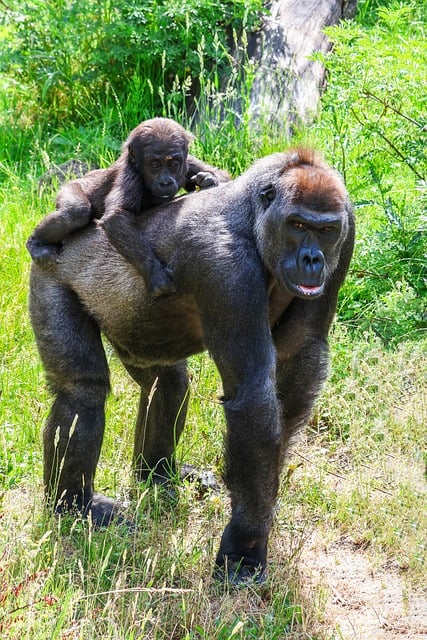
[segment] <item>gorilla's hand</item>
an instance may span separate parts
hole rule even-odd
[[[215,186],[218,186],[219,182],[218,178],[213,174],[207,171],[200,171],[195,175],[191,177],[191,181],[195,183],[200,189],[204,189]]]

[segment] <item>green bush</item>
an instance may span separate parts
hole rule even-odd
[[[262,0],[243,1],[193,0],[118,0],[114,3],[109,0],[60,0],[24,0],[16,10],[6,12],[3,17],[3,33],[6,46],[0,65],[1,72],[13,75],[27,96],[27,111],[30,94],[34,116],[42,114],[55,122],[65,119],[85,121],[93,118],[94,112],[98,113],[108,97],[122,99],[131,79],[135,77],[139,78],[140,101],[153,112],[161,107],[159,97],[153,91],[153,87],[161,86],[168,92],[175,80],[198,79],[201,70],[198,49],[203,41],[205,67],[214,65],[225,73],[230,61],[228,53],[233,32],[255,28]]]
[[[328,88],[322,99],[322,111],[311,135],[322,140],[327,154],[344,175],[357,211],[358,234],[352,270],[341,296],[340,317],[359,330],[373,329],[386,343],[393,343],[404,337],[416,337],[427,325],[427,241],[425,212],[427,176],[426,133],[427,95],[425,89],[425,71],[427,64],[425,5],[420,2],[403,5],[390,2],[388,8],[380,7],[375,9],[376,21],[370,20],[368,28],[352,21],[326,30],[334,45],[330,54],[321,58],[328,70]],[[360,8],[366,13],[371,3],[364,2]]]

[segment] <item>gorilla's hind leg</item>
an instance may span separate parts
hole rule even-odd
[[[180,362],[172,366],[141,369],[127,366],[129,372],[141,387],[141,391],[138,415],[136,423],[134,450],[134,467],[137,480],[146,480],[151,478],[155,484],[168,484],[172,475],[176,472],[175,457],[174,453],[185,423],[188,401],[188,378],[186,362]]]
[[[44,478],[46,499],[56,512],[75,509],[85,515],[90,511],[95,525],[107,524],[113,517],[116,505],[114,501],[94,492],[94,478],[101,448],[104,430],[104,406],[109,387],[109,372],[98,326],[88,315],[75,295],[55,282],[43,280],[37,294],[30,297],[30,313],[41,357],[44,365],[49,386],[54,395],[54,401],[44,429]]]
[[[90,399],[86,398],[87,381],[81,380],[71,392],[61,389],[57,390],[56,397],[46,423],[43,435],[44,447],[44,477],[46,497],[48,502],[57,513],[70,510],[76,510],[86,516],[90,510],[92,520],[95,525],[105,525],[110,522],[116,509],[116,501],[94,492],[94,478],[102,443],[104,428],[104,402],[107,390],[101,383],[96,390],[96,394]],[[92,381],[92,392],[96,389]]]

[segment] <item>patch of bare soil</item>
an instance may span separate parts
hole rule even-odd
[[[336,640],[427,640],[427,591],[414,592],[407,589],[397,567],[390,564],[374,570],[366,553],[348,539],[341,539],[326,546],[313,536],[303,547],[299,570],[304,591],[308,597],[320,589],[323,600],[321,608],[323,612],[321,630],[327,633],[327,637]]]

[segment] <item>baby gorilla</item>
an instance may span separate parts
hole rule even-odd
[[[217,185],[230,179],[228,174],[188,154],[188,146],[194,137],[176,122],[166,118],[155,118],[141,123],[130,134],[124,145],[120,156],[110,167],[92,171],[80,178],[68,182],[61,188],[56,201],[56,210],[44,218],[28,240],[26,246],[33,260],[40,266],[50,266],[56,261],[62,242],[71,233],[88,225],[91,220],[102,218],[101,222],[110,242],[142,275],[149,290],[154,296],[173,292],[174,288],[169,271],[159,260],[147,240],[137,231],[136,220],[145,210],[171,200],[182,186],[188,191]]]

